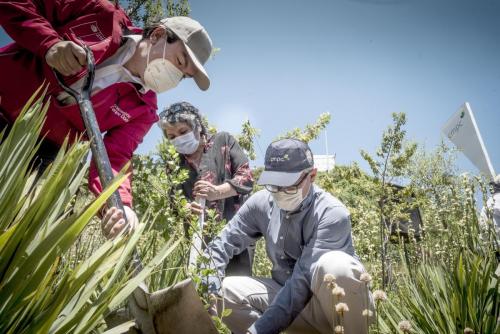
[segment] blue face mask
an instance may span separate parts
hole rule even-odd
[[[189,155],[190,154],[194,153],[197,149],[199,145],[199,141],[195,136],[193,131],[191,131],[187,133],[177,137],[172,140],[171,141],[175,148],[178,153],[185,154]]]

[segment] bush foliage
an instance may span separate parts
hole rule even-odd
[[[73,145],[63,145],[54,162],[41,174],[33,165],[33,158],[40,143],[39,137],[48,104],[43,103],[43,96],[37,92],[28,103],[8,133],[4,131],[0,134],[0,158],[2,163],[0,170],[0,206],[3,210],[0,216],[0,333],[87,333],[105,328],[104,316],[119,306],[153,269],[175,250],[179,242],[168,242],[156,252],[144,269],[133,278],[128,263],[131,254],[146,227],[142,222],[131,235],[120,235],[112,241],[90,238],[84,232],[107,199],[124,179],[126,174],[119,174],[112,184],[95,200],[90,200],[78,211],[75,206],[75,195],[81,184],[87,170],[85,162],[88,150],[88,143],[77,143]]]
[[[199,283],[209,270],[189,270],[186,266],[190,235],[201,232],[192,227],[196,219],[185,208],[186,201],[179,187],[188,175],[179,166],[177,153],[167,141],[161,141],[154,153],[133,157],[135,210],[144,221],[133,234],[107,242],[100,235],[98,219],[93,218],[107,198],[125,176],[121,176],[96,200],[88,192],[85,179],[88,144],[65,145],[52,165],[41,176],[31,173],[31,161],[36,150],[45,108],[40,98],[33,98],[22,113],[10,133],[1,135],[0,160],[5,161],[0,169],[0,228],[0,331],[8,333],[59,333],[100,331],[106,328],[104,317],[124,305],[125,298],[145,278],[151,290],[162,289],[190,276]],[[344,202],[351,212],[353,238],[357,253],[373,277],[372,287],[386,289],[389,301],[377,303],[377,322],[370,330],[375,333],[399,333],[409,324],[414,333],[462,333],[467,329],[479,333],[495,333],[499,331],[500,302],[495,239],[491,221],[481,230],[477,216],[478,198],[486,199],[489,191],[486,181],[479,176],[458,174],[453,151],[442,144],[430,152],[405,139],[404,125],[406,121],[404,114],[394,114],[394,122],[383,135],[380,147],[373,157],[363,151],[362,156],[372,169],[370,175],[355,163],[319,173],[316,183]],[[410,218],[408,212],[416,207],[420,210],[423,222],[421,237],[417,239],[411,230],[403,236],[393,225]],[[254,276],[269,276],[271,268],[262,243],[258,243],[254,265]],[[133,248],[138,249],[147,268],[137,277],[133,278],[126,265]],[[305,130],[295,129],[285,135],[302,134],[312,141],[328,123],[330,117],[324,116]],[[239,137],[248,153],[253,151],[253,137],[259,132],[246,122]],[[214,236],[226,222],[219,222],[212,211],[207,215],[208,227],[202,232]],[[215,319],[221,332],[227,332],[219,320]],[[200,295],[209,302],[200,284]]]

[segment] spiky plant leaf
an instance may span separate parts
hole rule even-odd
[[[145,265],[145,269],[133,279],[128,259],[145,228],[147,221],[143,221],[136,230],[129,234],[121,234],[113,240],[106,241],[87,258],[75,265],[65,261],[65,255],[78,239],[82,232],[122,181],[127,177],[124,172],[119,173],[114,180],[99,197],[91,202],[82,210],[72,211],[72,200],[85,175],[87,165],[85,161],[88,153],[88,143],[64,144],[53,163],[40,175],[33,169],[32,160],[39,145],[39,137],[48,104],[43,103],[43,93],[39,89],[23,110],[8,134],[2,132],[0,147],[0,206],[2,213],[0,217],[0,333],[87,333],[96,329],[102,322],[104,315],[124,301],[131,292],[151,273],[152,269],[176,248],[177,243],[169,243],[154,261]]]

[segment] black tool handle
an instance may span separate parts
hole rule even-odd
[[[92,86],[95,73],[95,64],[92,52],[85,44],[83,47],[86,53],[87,61],[87,74],[82,89],[81,93],[67,86],[58,72],[54,70],[54,73],[61,87],[74,98],[79,106],[81,115],[90,143],[92,155],[97,168],[99,177],[103,188],[109,185],[112,181],[114,177],[109,159],[91,101]],[[125,213],[123,204],[118,191],[115,191],[107,201],[108,207],[115,207],[119,209],[123,212],[123,217],[126,223],[128,223]],[[135,249],[132,256],[132,265],[134,273],[138,273],[142,268],[141,258]],[[131,226],[127,226],[128,231]]]
[[[54,73],[60,86],[70,95],[74,98],[79,106],[81,115],[90,143],[91,150],[98,172],[101,183],[103,188],[109,185],[114,177],[109,159],[102,137],[100,129],[98,125],[94,110],[90,99],[95,72],[95,64],[92,52],[85,44],[83,47],[86,53],[87,61],[87,73],[84,84],[80,93],[65,84],[60,74],[54,70]],[[126,220],[123,204],[118,192],[116,190],[108,200],[108,207],[116,207],[122,211]]]

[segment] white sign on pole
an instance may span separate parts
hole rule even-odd
[[[488,176],[489,175],[494,179],[496,174],[493,168],[473,114],[469,104],[466,102],[447,122],[442,129],[442,131],[471,162],[483,173]]]

